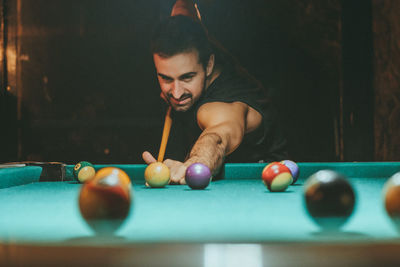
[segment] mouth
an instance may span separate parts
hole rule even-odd
[[[190,96],[186,96],[188,97],[179,98],[181,99],[176,99],[172,97],[170,97],[170,101],[174,104],[180,106],[185,105],[190,102]]]

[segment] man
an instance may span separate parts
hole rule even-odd
[[[161,96],[173,109],[172,115],[173,119],[171,134],[167,149],[168,158],[163,162],[171,169],[171,182],[184,184],[185,172],[187,167],[196,162],[200,162],[208,166],[215,175],[225,160],[236,162],[265,162],[273,160],[280,160],[286,157],[285,146],[285,141],[279,133],[274,119],[275,115],[266,97],[264,88],[242,68],[233,57],[217,44],[210,41],[204,28],[200,22],[199,14],[196,7],[189,1],[178,1],[174,6],[171,17],[161,23],[155,32],[152,41],[152,48],[153,58],[161,90]],[[157,160],[147,151],[143,153],[143,160],[148,164]]]

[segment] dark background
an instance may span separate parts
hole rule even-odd
[[[2,0],[1,5],[1,29],[0,162],[23,160],[63,161],[69,163],[86,160],[96,163],[142,163],[141,151],[148,150],[157,154],[160,142],[165,111],[159,98],[159,89],[149,48],[151,30],[161,18],[168,16],[174,1],[160,0],[75,0]],[[387,17],[388,3],[396,6],[395,1],[382,1],[252,0],[199,0],[198,4],[206,27],[249,71],[266,86],[280,113],[280,119],[289,143],[291,158],[297,161],[351,161],[400,160],[399,133],[395,123],[385,128],[379,123],[390,118],[386,103],[399,89],[394,82],[385,84],[386,79],[379,77],[388,70],[379,68],[381,61],[391,48],[385,43],[378,43],[379,35],[396,34],[386,26],[398,23],[395,10]],[[392,138],[382,137],[383,132]]]

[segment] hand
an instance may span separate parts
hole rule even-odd
[[[166,159],[163,163],[170,168],[170,183],[177,184],[186,184],[185,179],[185,175],[187,167],[186,168],[185,164],[179,161],[168,159]]]
[[[187,166],[185,166],[182,162],[169,159],[165,159],[163,163],[170,169],[170,183],[175,184],[186,184],[185,179],[185,174]],[[144,151],[142,155],[143,160],[147,163],[145,164],[150,164],[158,161],[147,151]]]

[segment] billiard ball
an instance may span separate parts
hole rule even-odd
[[[293,179],[293,180],[292,184],[296,183],[296,182],[298,178],[300,173],[298,165],[293,161],[289,160],[284,160],[280,162],[288,167],[292,175]]]
[[[74,168],[73,172],[75,177],[79,182],[83,183],[91,179],[95,176],[95,171],[94,166],[90,163],[86,161],[81,161],[74,166]]]
[[[82,185],[79,196],[79,207],[81,215],[89,226],[98,234],[112,234],[120,227],[129,215],[133,199],[131,182],[129,177],[123,170],[112,167],[108,167],[99,170],[96,174],[94,178]]]
[[[204,189],[209,185],[212,175],[210,170],[205,164],[199,163],[193,163],[186,169],[185,178],[186,184],[192,189]]]
[[[392,176],[386,182],[383,189],[384,205],[387,213],[398,230],[400,230],[400,171]]]
[[[262,179],[266,187],[272,192],[278,192],[285,191],[290,184],[292,183],[293,179],[289,168],[283,164],[279,162],[272,162],[265,167],[262,172]]]
[[[324,230],[339,230],[349,218],[353,211],[355,203],[355,194],[351,185],[343,174],[330,170],[321,170],[310,176],[306,181],[304,189],[304,197],[306,208],[312,220]]]
[[[170,171],[168,167],[164,164],[160,162],[154,162],[147,166],[144,174],[146,182],[150,187],[156,188],[160,188],[165,186],[169,183],[170,179]]]

